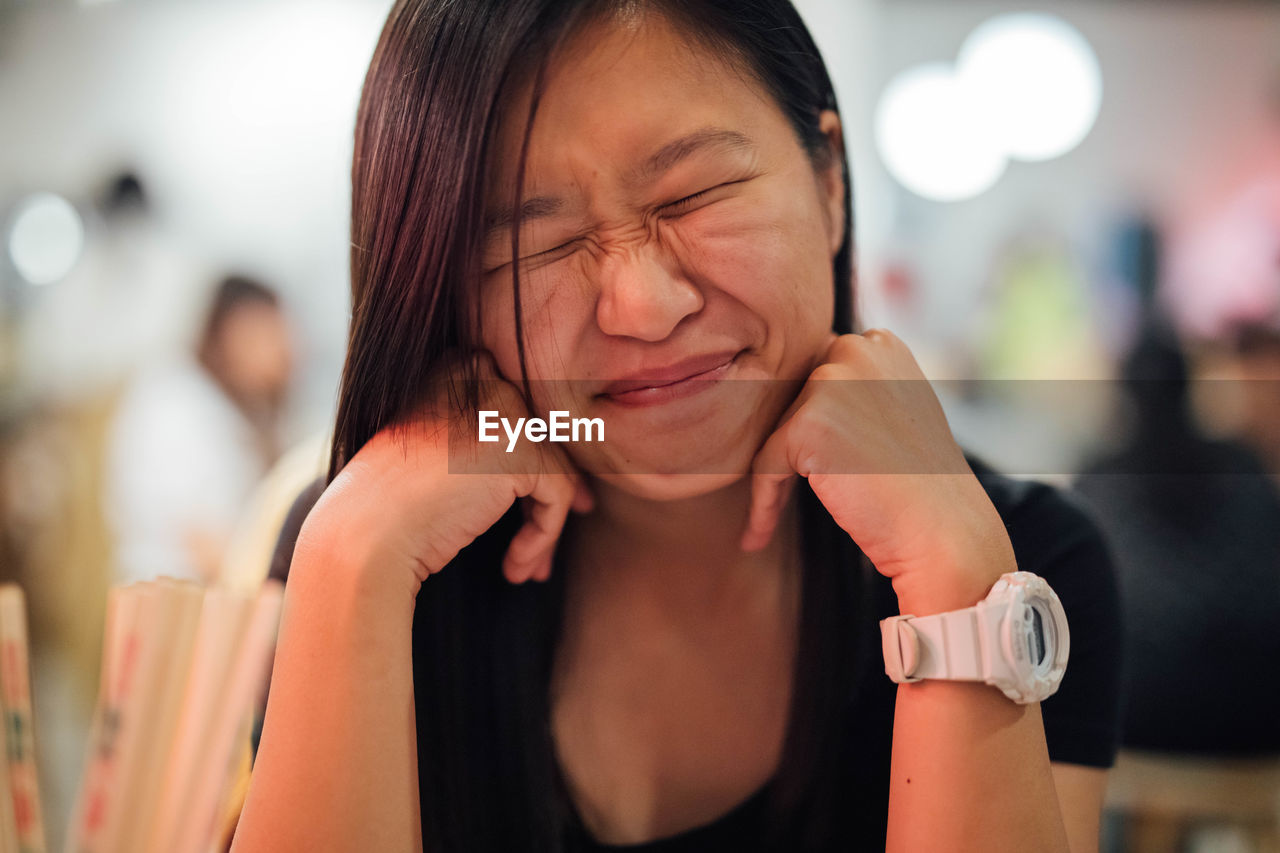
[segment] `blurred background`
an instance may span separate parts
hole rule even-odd
[[[1280,3],[1209,0],[1080,0],[1029,5],[991,0],[798,0],[835,77],[853,169],[862,325],[890,327],[905,339],[936,384],[961,443],[1010,473],[1068,484],[1095,509],[1116,551],[1129,636],[1125,752],[1112,780],[1104,850],[1280,850],[1280,699],[1272,680],[1280,643],[1280,223]],[[323,467],[349,318],[347,268],[350,139],[359,87],[389,2],[378,0],[265,0],[207,3],[148,0],[0,0],[0,576],[23,583],[30,611],[42,784],[50,836],[57,848],[74,796],[95,694],[107,585],[163,573],[253,587],[288,500]]]

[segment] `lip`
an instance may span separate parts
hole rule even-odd
[[[731,350],[691,357],[663,367],[647,369],[615,381],[606,386],[597,396],[625,405],[647,405],[681,397],[709,387],[731,367],[743,350]]]

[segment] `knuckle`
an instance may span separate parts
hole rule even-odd
[[[845,378],[846,372],[842,366],[833,362],[825,362],[813,370],[810,376],[811,380],[820,381],[831,381]]]
[[[798,413],[796,426],[797,436],[800,444],[805,447],[822,447],[835,440],[839,434],[839,425],[820,407],[810,406]]]
[[[539,480],[538,473],[525,467],[518,467],[511,474],[510,488],[514,488],[514,496],[523,497],[534,493],[538,486]]]
[[[883,328],[876,328],[868,331],[867,336],[873,341],[890,348],[902,350],[906,350],[906,346],[902,339],[890,330]]]
[[[863,337],[857,334],[846,334],[838,337],[831,347],[830,352],[831,356],[836,359],[847,358],[858,352],[861,347],[865,344]]]

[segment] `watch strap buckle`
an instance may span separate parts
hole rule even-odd
[[[919,637],[909,621],[914,615],[906,614],[880,620],[885,671],[889,678],[896,683],[913,683],[923,680],[913,674],[920,660]]]

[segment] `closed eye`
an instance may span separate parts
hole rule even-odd
[[[662,206],[662,210],[668,212],[670,216],[679,216],[691,211],[710,194],[721,188],[745,182],[751,178],[728,181],[705,189]],[[522,265],[534,262],[549,263],[571,254],[571,249],[583,238],[575,237],[559,245],[543,251],[521,257],[518,262]],[[509,265],[507,262],[486,270],[484,275],[490,275]]]
[[[559,245],[543,251],[520,257],[518,262],[523,266],[535,262],[547,262],[559,259],[555,256],[559,253],[562,257],[570,253],[566,250],[570,250],[580,239],[575,237]],[[508,261],[484,270],[483,275],[491,275],[508,266],[512,263]]]
[[[706,197],[719,190],[738,184],[742,184],[752,179],[753,176],[735,180],[726,181],[675,201],[663,206],[663,210],[668,212],[673,217],[682,215],[705,206],[715,200]]]
[[[559,245],[527,257],[525,260],[532,258],[538,258],[557,253],[572,247],[579,242],[579,238],[575,237]]]
[[[532,262],[549,262],[568,255],[573,248],[581,239],[577,237],[574,238],[554,247],[522,257],[519,262],[523,265]]]
[[[673,212],[676,216],[686,212],[691,209],[694,203],[702,199],[723,184],[718,186],[709,188],[664,205],[664,210]]]

